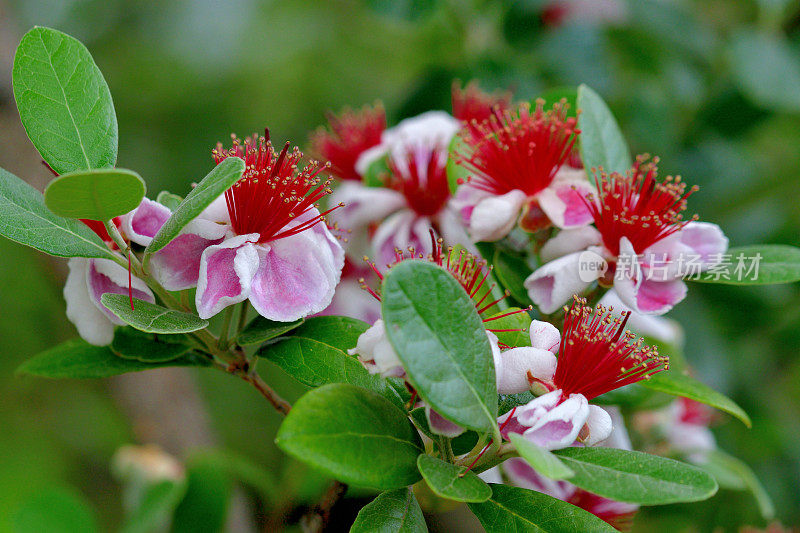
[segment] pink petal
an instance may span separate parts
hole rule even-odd
[[[425,411],[431,431],[436,434],[451,438],[456,437],[464,433],[465,429],[439,415],[436,411],[426,406]]]
[[[684,334],[680,324],[670,319],[658,316],[646,315],[633,311],[629,317],[627,324],[627,328],[636,333],[641,335],[645,335],[670,344],[679,345],[683,343]],[[627,311],[632,311],[629,307],[622,302],[615,289],[611,289],[600,299],[599,303],[606,307],[612,307],[617,314]]]
[[[514,190],[501,196],[490,196],[482,200],[476,205],[471,214],[470,227],[470,233],[474,241],[496,241],[501,239],[509,233],[516,223],[523,203],[526,197],[525,192],[518,190]]]
[[[331,213],[331,219],[344,229],[348,229],[354,232],[366,232],[366,228],[371,222],[382,220],[405,205],[405,201],[402,195],[396,191],[390,189],[375,187],[367,187],[359,183],[348,181],[339,185],[331,195],[329,205],[333,206],[340,203],[344,203],[344,207],[339,208]]]
[[[474,209],[477,204],[484,199],[492,195],[488,192],[480,190],[472,186],[468,183],[464,183],[458,187],[455,194],[450,201],[454,209],[458,211],[462,222],[465,226],[469,227]]]
[[[729,241],[718,225],[704,222],[689,222],[679,233],[681,243],[687,246],[696,254],[701,255],[701,262],[706,264],[707,267],[720,261],[719,256],[727,251]]]
[[[372,246],[377,256],[376,260],[379,266],[395,263],[395,249],[407,252],[408,247],[413,247],[418,253],[427,254],[432,253],[430,236],[431,222],[427,217],[420,217],[410,210],[404,209],[389,217],[378,227],[372,240]]]
[[[220,244],[207,247],[201,257],[196,297],[197,314],[202,318],[210,318],[226,307],[245,300],[250,296],[252,279],[259,265],[259,256],[253,243],[258,239],[259,234],[248,234],[227,239]]]
[[[578,295],[588,288],[597,276],[591,279],[581,272],[582,257],[583,253],[573,253],[545,264],[538,269],[526,279],[524,285],[531,299],[543,313],[549,314],[554,312],[571,299],[573,295]]]
[[[553,182],[548,188],[541,191],[538,195],[539,205],[554,225],[560,228],[573,228],[587,225],[591,223],[593,219],[591,214],[582,198],[594,193],[594,189],[586,180],[561,180]]]
[[[125,235],[132,241],[143,246],[149,245],[152,239],[171,215],[171,211],[166,207],[158,203],[147,198],[143,199],[139,206],[130,213],[124,216],[122,220],[122,229]]]
[[[684,299],[687,293],[687,285],[681,280],[678,279],[662,282],[651,280],[644,280],[641,284],[636,295],[636,306],[635,310],[645,314],[650,314],[661,315],[672,309],[672,307]]]
[[[165,247],[154,254],[151,258],[150,263],[154,277],[168,290],[175,291],[191,288],[197,286],[202,254],[207,247],[222,243],[227,227],[210,221],[198,218],[189,223],[181,234]]]
[[[339,281],[344,263],[343,253],[336,242],[334,247],[324,235],[310,231],[303,232],[257,247],[260,264],[253,279],[250,300],[257,312],[266,318],[278,321],[292,321],[323,310],[329,305],[333,297],[335,288]]]
[[[129,295],[128,282],[128,274],[127,270],[110,260],[98,259],[89,260],[86,275],[86,282],[90,296],[97,308],[105,314],[112,323],[123,326],[124,322],[117,317],[101,303],[101,296],[106,293]],[[131,286],[133,297],[150,302],[155,302],[153,294],[144,282],[138,278],[133,277]]]
[[[114,325],[104,312],[98,307],[90,296],[87,284],[87,275],[90,259],[80,258],[71,258],[68,262],[69,272],[63,292],[66,303],[66,316],[75,326],[80,336],[91,344],[100,346],[111,344],[114,334]]]
[[[529,411],[519,416],[520,422],[531,426],[522,434],[525,438],[543,448],[550,450],[560,449],[571,445],[575,442],[589,415],[589,406],[586,398],[579,394],[572,394],[568,399],[563,401],[551,409],[533,412]],[[545,396],[541,396],[528,404],[532,403]],[[535,414],[535,418],[530,416],[523,416]],[[554,391],[561,394],[560,390]]]
[[[541,475],[537,472],[522,458],[515,457],[507,460],[501,465],[512,484],[519,487],[540,492],[561,500],[567,500],[575,492],[576,488],[567,482],[552,480]]]

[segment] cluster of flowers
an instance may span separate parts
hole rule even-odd
[[[447,270],[461,283],[485,321],[493,355],[498,394],[533,393],[534,399],[502,414],[498,420],[503,439],[516,432],[544,449],[601,445],[631,448],[620,413],[590,403],[594,398],[668,368],[668,360],[625,328],[672,342],[679,336],[673,323],[660,317],[686,296],[687,289],[676,266],[688,255],[704,269],[713,267],[727,249],[727,240],[718,226],[682,216],[689,196],[696,190],[677,177],[658,178],[657,159],[641,155],[628,172],[607,174],[598,168],[593,181],[583,167],[576,145],[580,134],[575,117],[564,100],[553,105],[514,103],[509,93],[484,94],[475,84],[453,87],[452,114],[433,110],[388,128],[382,106],[345,111],[311,136],[311,153],[326,164],[304,158],[298,148],[275,150],[267,134],[233,140],[230,149],[219,146],[212,152],[217,163],[230,156],[246,162],[243,177],[186,227],[180,236],[152,256],[149,266],[153,278],[168,291],[194,290],[198,316],[209,319],[227,307],[248,300],[259,314],[274,321],[291,321],[316,313],[350,315],[372,323],[352,351],[370,372],[403,379],[406,372],[386,337],[380,314],[380,291],[365,284],[365,277],[405,260],[431,260]],[[65,290],[67,314],[85,340],[100,345],[112,342],[114,325],[123,323],[99,301],[103,293],[129,294],[152,303],[154,296],[146,284],[110,260],[73,258]],[[487,317],[487,311],[501,301],[490,297],[491,271],[475,243],[497,241],[524,251],[538,267],[526,273],[525,287],[540,316],[528,326],[530,345],[510,346],[500,341],[491,322],[515,313],[529,313],[534,307]],[[541,477],[523,459],[512,459],[484,475],[548,493],[582,507],[616,525],[629,521],[636,509]],[[676,450],[713,448],[706,417],[684,401],[644,426],[657,427]],[[170,216],[169,206],[145,198],[139,207],[114,221],[123,240],[146,247]],[[431,431],[452,438],[465,431],[415,399],[414,406],[425,407]],[[582,268],[588,252],[602,260],[604,270]],[[695,440],[686,445],[681,425],[696,425]],[[112,247],[116,246],[102,225],[86,221]],[[449,167],[460,167],[463,177],[455,180]],[[648,257],[668,258],[655,265]]]

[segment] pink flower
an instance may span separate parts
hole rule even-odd
[[[606,287],[612,286],[626,306],[639,313],[650,314],[663,314],[684,298],[688,288],[680,278],[687,273],[680,270],[694,264],[696,273],[718,263],[729,242],[717,225],[683,219],[681,212],[685,210],[687,198],[696,188],[686,191],[686,185],[678,178],[669,177],[659,183],[657,179],[657,160],[649,164],[643,156],[638,158],[631,172],[624,176],[618,174],[602,175],[596,203],[591,195],[582,199],[589,210],[596,228],[583,228],[563,231],[542,248],[543,260],[552,259],[533,273],[524,283],[531,298],[544,313],[553,313],[574,294],[580,294],[596,281]],[[587,270],[585,265],[592,262],[603,263],[608,268]]]
[[[581,169],[561,168],[569,158],[578,134],[575,118],[566,116],[566,109],[559,103],[546,113],[540,100],[532,112],[528,103],[521,104],[516,112],[495,108],[492,116],[480,124],[474,124],[461,134],[467,146],[458,157],[457,162],[473,173],[468,182],[461,184],[456,194],[456,204],[475,241],[496,241],[506,236],[516,224],[522,212],[526,230],[535,231],[553,224],[562,228],[580,227],[591,222],[591,216],[581,198],[593,190]]]
[[[424,253],[431,253],[429,231],[433,229],[447,238],[449,242],[472,246],[460,222],[458,212],[453,206],[446,173],[447,151],[451,139],[459,127],[459,122],[444,112],[432,111],[400,122],[395,128],[384,131],[381,144],[361,154],[356,168],[363,174],[372,162],[386,154],[389,169],[382,187],[369,187],[350,181],[342,183],[332,195],[332,201],[347,204],[333,215],[338,225],[351,231],[352,238],[348,247],[352,255],[356,257],[373,252],[380,264],[392,263],[395,249],[413,248]]]
[[[151,263],[156,277],[171,291],[197,286],[195,301],[199,317],[208,318],[230,305],[249,300],[258,313],[271,320],[290,321],[321,311],[331,302],[344,262],[344,251],[324,224],[324,214],[317,210],[316,203],[331,191],[319,176],[325,166],[313,161],[301,167],[302,153],[296,148],[290,153],[288,142],[279,154],[275,152],[268,138],[254,135],[243,142],[235,138],[231,149],[225,151],[219,144],[214,153],[217,163],[228,157],[239,157],[245,160],[246,170],[239,182],[225,192],[224,199],[213,203],[169,245],[153,256]],[[132,224],[149,216],[149,210],[163,212],[163,206],[148,204],[148,212],[137,212]],[[148,239],[142,234],[142,243]]]
[[[66,315],[75,326],[80,336],[92,345],[109,345],[113,339],[115,325],[125,325],[122,321],[102,304],[100,298],[104,293],[129,294],[129,274],[127,270],[111,260],[103,259],[71,258],[68,262],[69,271],[63,292],[66,302]],[[135,276],[130,276],[130,293],[135,298],[151,302],[155,301],[153,294],[144,282]],[[96,221],[85,221],[112,249],[116,248],[102,224]]]
[[[501,92],[487,93],[481,90],[477,82],[471,81],[462,89],[459,81],[455,81],[452,86],[451,97],[453,116],[457,119],[466,123],[466,127],[470,128],[473,122],[480,123],[492,116],[494,109],[506,110],[511,104],[511,92]]]
[[[537,383],[550,391],[523,406],[514,409],[498,419],[505,437],[510,433],[519,433],[545,449],[560,449],[580,442],[586,445],[592,445],[607,439],[613,427],[611,416],[604,410],[588,403],[596,397],[628,384],[638,382],[668,367],[668,359],[659,356],[654,347],[641,347],[641,341],[633,343],[633,334],[625,331],[627,312],[622,318],[612,315],[610,310],[598,305],[594,310],[576,300],[565,316],[563,334],[560,339],[558,361],[551,381],[545,376],[528,375],[531,384]],[[550,344],[552,339],[544,342]]]
[[[356,170],[356,163],[360,155],[365,151],[381,143],[381,136],[386,127],[386,121],[385,112],[381,104],[372,107],[366,106],[359,110],[344,109],[339,115],[328,114],[329,129],[320,128],[311,136],[311,150],[314,155],[331,162],[331,173],[340,179],[347,180],[360,181],[361,177]]]

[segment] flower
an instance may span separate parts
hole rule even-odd
[[[455,161],[473,173],[468,180],[461,184],[456,193],[456,204],[475,241],[495,241],[507,236],[523,212],[526,230],[534,231],[553,224],[561,228],[577,227],[591,223],[591,217],[581,197],[593,191],[582,169],[561,168],[570,157],[578,133],[575,117],[566,117],[566,103],[556,103],[550,111],[543,111],[543,101],[539,99],[533,112],[527,103],[521,104],[516,111],[494,109],[492,116],[480,124],[475,124],[461,134],[465,143]]]
[[[713,411],[710,407],[694,400],[686,398],[678,398],[662,409],[635,413],[633,420],[634,426],[639,432],[648,437],[652,444],[653,451],[661,454],[668,453],[684,455],[691,463],[702,464],[708,462],[708,453],[717,448],[716,440],[709,426],[713,418]]]
[[[511,104],[511,92],[503,92],[487,93],[481,90],[475,81],[470,82],[462,89],[459,81],[454,81],[451,92],[452,111],[455,118],[466,123],[468,128],[474,123],[481,123],[491,117],[494,109],[506,110]]]
[[[394,249],[411,247],[430,254],[428,235],[432,228],[447,238],[449,242],[472,246],[453,205],[446,172],[447,150],[450,140],[459,128],[459,122],[444,112],[432,111],[400,122],[395,128],[384,131],[381,144],[362,154],[356,167],[362,175],[372,162],[386,154],[388,171],[384,175],[383,187],[369,187],[350,181],[342,183],[332,195],[332,201],[347,204],[344,208],[335,213],[334,218],[339,226],[352,230],[354,237],[348,245],[351,255],[362,255],[374,252],[380,264],[389,264],[394,260]]]
[[[498,418],[504,437],[511,433],[520,433],[529,440],[546,449],[558,449],[573,445],[577,440],[588,446],[607,439],[613,427],[611,418],[605,410],[588,402],[596,397],[628,384],[637,382],[668,368],[668,358],[659,356],[655,347],[642,346],[642,341],[633,342],[634,335],[624,330],[629,313],[624,313],[621,318],[612,314],[612,310],[599,305],[593,309],[585,306],[583,301],[576,298],[572,306],[566,310],[563,333],[560,339],[558,361],[551,379],[546,375],[529,375],[530,384],[537,384],[550,391]]]
[[[530,297],[544,313],[553,313],[573,294],[579,294],[595,281],[606,287],[612,286],[625,305],[638,313],[663,314],[684,298],[687,290],[681,277],[688,273],[681,271],[691,265],[699,272],[719,262],[723,252],[727,249],[728,242],[718,225],[683,219],[682,213],[686,208],[687,199],[697,188],[686,189],[686,184],[678,177],[668,177],[662,181],[657,180],[657,158],[648,163],[648,156],[640,156],[628,174],[601,175],[597,200],[591,195],[581,198],[589,210],[595,226],[562,231],[542,248],[543,259],[553,259],[539,268],[524,282]],[[608,268],[587,271],[586,265],[594,261],[602,263]]]
[[[359,110],[344,109],[338,116],[333,114],[328,115],[329,130],[321,126],[311,137],[311,152],[320,158],[331,162],[331,173],[340,179],[347,180],[360,181],[361,177],[356,170],[356,161],[363,152],[381,143],[381,136],[386,127],[385,111],[382,105],[378,104],[373,107],[366,106]]]
[[[104,293],[124,294],[153,303],[155,299],[151,291],[142,280],[134,276],[130,276],[127,270],[112,260],[74,257],[68,260],[69,271],[63,292],[66,303],[66,316],[75,326],[80,336],[91,344],[101,346],[110,344],[113,339],[115,325],[126,324],[103,305],[100,298]],[[108,244],[111,249],[117,249],[102,223],[97,221],[83,221]],[[125,225],[122,221],[126,216],[115,219],[115,223]]]
[[[242,141],[234,137],[232,147],[226,151],[220,144],[213,152],[217,164],[229,156],[245,159],[246,167],[243,177],[189,225],[176,240],[153,257],[151,264],[157,279],[171,282],[164,285],[167,289],[186,288],[196,282],[197,288],[195,303],[199,317],[209,318],[229,306],[248,299],[259,314],[271,320],[290,321],[321,311],[330,303],[344,263],[344,251],[324,223],[324,216],[338,206],[321,214],[315,204],[331,191],[319,175],[327,167],[313,160],[301,167],[302,154],[297,147],[290,153],[288,141],[279,154],[274,151],[267,132],[265,137],[253,136]]]

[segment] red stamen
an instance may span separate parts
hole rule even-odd
[[[323,160],[331,161],[331,172],[337,177],[344,180],[362,180],[360,176],[355,169],[355,165],[360,155],[366,150],[381,143],[381,134],[386,128],[386,121],[385,112],[381,104],[372,107],[366,106],[359,110],[344,109],[339,115],[328,114],[329,129],[321,127],[311,136],[311,152]]]
[[[451,196],[446,171],[446,166],[448,154],[444,148],[440,147],[431,148],[419,146],[413,146],[408,148],[404,158],[399,160],[390,156],[388,163],[390,171],[386,186],[399,192],[404,196],[409,207],[420,216],[432,217],[439,213]]]
[[[658,157],[648,162],[648,155],[638,156],[631,171],[624,176],[617,173],[609,175],[600,173],[597,203],[592,196],[582,199],[592,214],[595,225],[601,234],[605,247],[615,256],[619,254],[619,242],[621,237],[628,237],[636,253],[641,253],[654,243],[680,230],[691,220],[695,220],[696,216],[684,221],[681,212],[686,209],[687,198],[699,188],[695,186],[686,191],[686,184],[682,182],[680,177],[667,176],[662,183],[657,180],[657,169]]]
[[[471,469],[488,449],[494,441],[491,437],[487,444],[470,464],[465,471],[459,474],[459,477],[463,477],[466,473],[470,471]],[[517,407],[514,407],[504,422],[499,427],[500,434],[511,419],[512,419]]]
[[[482,91],[476,81],[471,81],[462,89],[459,81],[453,81],[451,96],[453,116],[459,120],[469,123],[475,122],[479,123],[490,118],[496,108],[507,110],[511,103],[511,93],[500,91],[489,93]]]
[[[320,214],[313,214],[319,200],[333,191],[328,187],[330,179],[323,180],[319,174],[331,165],[312,161],[299,168],[303,155],[296,146],[290,153],[288,141],[278,155],[274,152],[267,129],[264,137],[253,136],[241,141],[233,135],[233,146],[225,151],[220,143],[212,153],[218,164],[227,157],[238,157],[244,160],[246,165],[242,178],[224,193],[233,231],[238,235],[259,233],[258,242],[267,242],[295,235],[323,221],[325,215],[342,206],[338,205]]]
[[[495,109],[492,116],[481,123],[471,122],[468,129],[461,135],[468,146],[457,157],[456,162],[474,173],[469,182],[477,189],[500,195],[516,190],[523,190],[528,196],[532,196],[549,186],[557,172],[570,155],[579,132],[576,128],[577,118],[567,116],[567,105],[565,101],[555,104],[552,109],[545,112],[543,108],[544,102],[540,99],[532,113],[527,103],[521,104],[515,113],[508,110]]]
[[[129,247],[127,256],[128,262],[128,279],[129,285],[128,289],[130,306],[131,310],[134,310],[133,294],[132,289],[132,284],[131,251]]]
[[[564,399],[575,393],[580,393],[589,400],[620,387],[646,379],[656,373],[668,369],[668,357],[659,355],[655,346],[642,346],[642,338],[633,343],[635,336],[624,329],[630,312],[623,313],[622,319],[612,314],[612,309],[598,305],[595,309],[585,306],[585,301],[576,297],[571,307],[565,309],[566,314],[556,370],[553,381],[557,388],[562,390]]]

